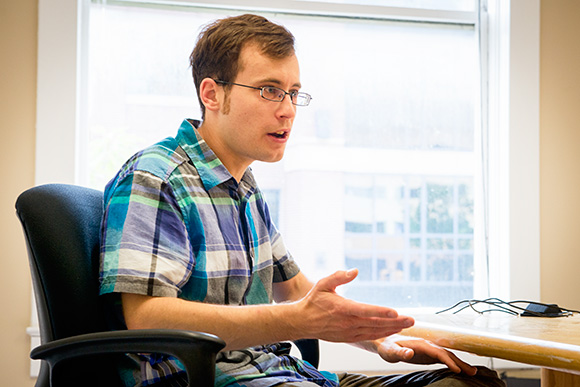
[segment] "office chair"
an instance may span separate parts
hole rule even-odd
[[[96,190],[70,185],[51,184],[32,188],[22,193],[17,199],[16,209],[25,234],[38,313],[42,344],[31,352],[31,358],[44,360],[36,386],[101,385],[111,386],[122,385],[115,366],[116,355],[127,353],[164,353],[180,359],[187,371],[190,386],[214,386],[215,356],[226,344],[220,339],[210,334],[178,330],[156,330],[108,331],[104,318],[102,300],[99,296],[99,240],[100,224],[103,211],[103,193]]]
[[[93,385],[120,386],[122,382],[118,374],[116,364],[126,353],[161,353],[174,356],[182,362],[187,372],[189,386],[214,386],[216,354],[226,345],[222,339],[210,334],[180,330],[142,330],[108,331],[103,312],[103,301],[99,295],[99,271],[100,225],[103,209],[103,194],[99,191],[78,186],[61,184],[49,184],[32,188],[22,193],[16,201],[16,210],[25,235],[39,320],[41,345],[31,351],[31,358],[43,360],[36,387]],[[300,340],[295,342],[305,360],[318,367],[318,340]]]

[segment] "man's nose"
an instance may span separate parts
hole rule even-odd
[[[280,102],[280,106],[279,111],[281,116],[290,118],[294,118],[294,117],[296,113],[296,107],[292,102],[291,98],[292,98],[290,94],[285,94],[284,99]]]

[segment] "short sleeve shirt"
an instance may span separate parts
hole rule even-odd
[[[272,302],[272,284],[290,279],[300,270],[287,250],[279,233],[270,218],[269,210],[250,170],[237,182],[196,131],[198,121],[184,120],[175,138],[168,138],[138,153],[129,160],[107,186],[104,195],[105,209],[102,227],[100,282],[100,294],[131,293],[153,296],[176,297],[193,301],[229,305],[267,304]],[[312,380],[322,386],[334,385],[315,370],[300,361],[292,366],[280,353],[281,345],[276,344],[240,351],[232,351],[219,354],[216,372],[216,385],[235,385],[242,379],[245,386],[263,386],[284,381]],[[139,355],[141,371],[126,378],[129,385],[148,385],[184,371],[178,361],[169,357]]]

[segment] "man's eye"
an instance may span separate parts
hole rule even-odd
[[[264,87],[264,92],[269,94],[272,95],[279,95],[281,92],[281,90],[275,87]]]

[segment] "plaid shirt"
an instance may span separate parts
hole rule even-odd
[[[268,209],[249,169],[238,184],[197,132],[198,122],[185,120],[175,138],[169,138],[138,153],[129,160],[105,189],[105,213],[103,218],[101,252],[101,294],[134,293],[153,296],[178,297],[188,300],[230,305],[267,304],[272,302],[272,284],[290,279],[300,271],[287,251],[280,235],[271,221]],[[337,386],[335,374],[320,373],[310,365],[288,355],[285,343],[219,353],[216,369],[216,385],[270,386],[279,382],[308,380],[327,387]],[[175,358],[156,355],[139,355],[140,372],[124,374],[128,385],[146,385],[177,376],[183,378],[183,368]]]

